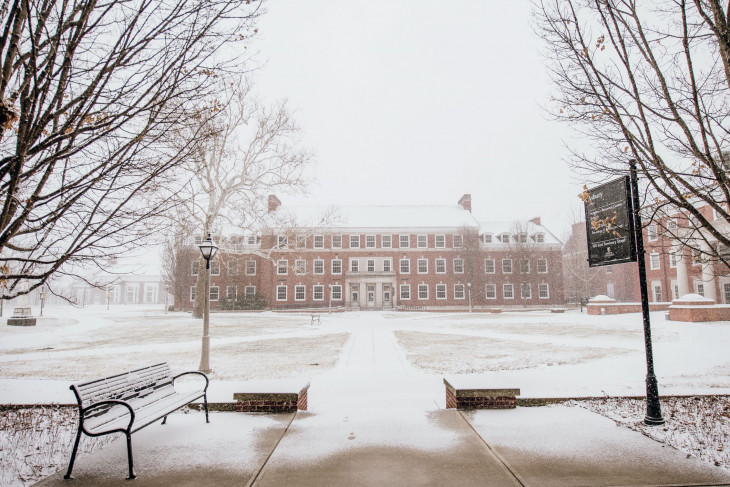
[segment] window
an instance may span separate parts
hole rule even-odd
[[[254,260],[250,260],[246,261],[246,269],[245,271],[246,275],[256,275],[256,261]]]
[[[409,240],[409,235],[399,235],[399,248],[408,248],[410,245]]]
[[[331,270],[332,274],[342,274],[342,260],[340,259],[333,259],[331,262]]]
[[[420,248],[427,248],[428,246],[428,240],[427,235],[418,235],[417,238],[417,247]]]
[[[338,300],[342,300],[342,286],[340,285],[332,285],[331,290],[331,299],[336,301]]]
[[[679,290],[678,285],[673,282],[672,284],[673,298],[674,299],[678,299],[679,297]]]
[[[464,286],[463,284],[455,284],[454,287],[454,299],[465,299]]]
[[[503,295],[504,299],[513,299],[514,297],[514,292],[513,285],[511,284],[504,284],[503,287]]]
[[[360,236],[358,235],[350,235],[349,241],[350,243],[349,244],[350,248],[359,248],[360,246]]]
[[[653,253],[651,254],[650,255],[650,269],[652,270],[656,270],[660,268],[660,264],[659,255],[658,253]]]
[[[342,236],[340,235],[334,235],[331,237],[332,241],[332,248],[334,249],[338,249],[342,248]]]
[[[446,272],[446,260],[444,259],[436,259],[435,263],[436,267],[436,271],[434,271],[438,274],[445,274]]]
[[[230,276],[236,276],[238,273],[238,261],[236,260],[231,260],[227,262],[227,274]]]
[[[494,274],[495,272],[495,263],[494,259],[485,259],[485,273],[490,274]]]
[[[527,283],[523,283],[522,285],[521,283],[521,295],[522,299],[530,299],[531,297],[531,285]]]
[[[428,299],[428,285],[426,284],[419,284],[418,287],[418,299],[420,300],[424,300]]]
[[[196,286],[191,286],[190,291],[190,301],[195,301],[196,295]]]
[[[391,272],[392,270],[392,262],[390,258],[387,258],[383,260],[383,271],[386,272]]]
[[[418,259],[417,262],[417,272],[420,274],[424,274],[428,273],[428,260],[426,259]]]
[[[458,273],[459,274],[464,273],[464,260],[461,258],[457,258],[453,260],[453,265],[454,273]]]
[[[376,239],[375,235],[367,235],[366,238],[366,248],[375,248],[376,246]]]
[[[530,261],[527,259],[521,259],[520,262],[520,273],[522,274],[526,274],[530,273]]]
[[[143,299],[145,303],[153,303],[157,301],[158,293],[158,285],[155,283],[144,283],[144,297]],[[111,291],[109,289],[108,293]]]
[[[399,263],[400,265],[400,273],[403,274],[409,274],[410,272],[410,260],[408,259],[400,259]]]
[[[410,298],[410,286],[408,285],[402,284],[404,285],[400,285],[400,300],[409,300]]]
[[[305,260],[297,259],[296,261],[295,259],[294,271],[296,275],[304,275],[306,272],[306,262]]]
[[[677,221],[674,219],[668,219],[666,223],[666,227],[668,231],[672,232],[676,232],[677,228]]]
[[[669,255],[669,262],[670,268],[676,268],[677,266],[677,256],[676,252],[671,252]]]
[[[662,300],[662,291],[661,284],[656,283],[653,285],[654,297],[654,301],[657,302],[661,302]]]
[[[498,236],[497,235],[497,239],[503,243],[509,243],[509,239],[510,237],[508,233],[505,233]]]
[[[459,248],[463,246],[463,239],[462,235],[453,235],[453,247],[455,248]]]
[[[313,273],[316,274],[320,274],[318,275],[324,274],[324,260],[320,259],[317,259],[313,261]]]
[[[545,237],[543,233],[539,233],[535,235],[536,239],[536,242],[539,243],[544,243],[545,239],[544,237]]]
[[[277,263],[277,275],[287,275],[288,273],[288,260],[278,260]]]
[[[305,300],[305,291],[306,287],[303,285],[296,285],[295,288],[295,300],[297,301],[301,301]]]
[[[191,271],[191,275],[196,276],[199,274],[199,261],[194,261],[193,263],[192,261]]]
[[[547,273],[548,271],[548,263],[547,259],[543,258],[537,260],[537,272],[543,274]]]
[[[235,300],[237,296],[237,287],[234,285],[230,285],[226,287],[226,298],[229,300]]]
[[[657,230],[657,226],[656,224],[652,224],[647,226],[647,235],[648,241],[657,241],[658,239]]]
[[[381,244],[382,248],[391,248],[392,246],[392,236],[390,235],[382,235],[381,238]]]
[[[704,284],[702,283],[695,283],[695,285],[696,293],[704,297]]]
[[[199,246],[203,241],[203,237],[199,235],[194,237],[194,244],[195,246]]]
[[[321,301],[324,300],[324,286],[322,285],[314,285],[313,288],[313,300],[317,301]]]
[[[245,296],[254,296],[256,293],[256,287],[254,286],[245,286],[244,293]]]
[[[375,260],[371,259],[368,259],[367,262],[367,271],[370,272],[375,272]]]
[[[210,301],[218,301],[219,299],[219,287],[217,286],[211,286],[210,289]]]
[[[507,274],[513,273],[512,272],[512,260],[510,259],[502,259],[502,273]]]
[[[302,249],[306,248],[306,236],[304,235],[297,235],[296,240],[296,247],[300,249]]]
[[[445,235],[435,235],[435,247],[438,248],[445,248],[446,244],[445,239]]]
[[[550,285],[542,283],[544,284],[538,284],[538,295],[539,299],[548,299],[549,297],[549,286]]]
[[[287,299],[287,286],[285,285],[278,285],[276,289],[277,301],[286,301]]]
[[[278,248],[287,248],[288,246],[288,237],[285,235],[279,235],[277,240],[277,244]]]
[[[730,304],[730,283],[724,283],[723,285],[724,299],[724,303],[726,304]]]
[[[515,235],[514,236],[515,240],[521,243],[526,243],[527,241],[527,234],[523,232]]]
[[[218,261],[211,261],[210,264],[210,271],[212,276],[216,276],[220,275],[220,262]]]
[[[324,248],[324,236],[322,235],[314,235],[313,240],[313,247],[316,249],[320,249]]]
[[[359,270],[359,260],[357,259],[351,259],[350,262],[350,271],[353,272],[358,272]]]
[[[447,298],[447,292],[446,285],[444,284],[437,284],[436,287],[436,299],[443,300]]]
[[[485,289],[485,295],[486,299],[496,299],[496,285],[494,284],[486,284]]]
[[[483,234],[479,237],[481,237],[481,241],[486,244],[488,244],[492,243],[492,234]]]
[[[606,274],[612,274],[612,265],[609,265],[605,267],[606,271]]]

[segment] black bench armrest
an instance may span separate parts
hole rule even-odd
[[[190,374],[195,374],[203,376],[206,382],[204,389],[204,392],[207,392],[207,389],[209,384],[209,380],[208,376],[204,372],[198,371],[187,371],[189,372],[184,372],[177,375],[172,378],[172,380],[173,386],[176,379],[182,376]]]
[[[131,417],[126,429],[118,429],[107,431],[101,434],[111,433],[116,431],[123,432],[129,432],[133,423],[134,423],[135,415],[133,408],[128,402],[122,400],[110,399],[111,400],[106,400],[95,403],[85,408],[80,410],[80,421],[82,426],[85,417],[87,413],[101,407],[111,405],[120,405],[126,407],[128,410]],[[98,434],[94,434],[93,436],[98,436]],[[87,435],[91,436],[87,431]]]

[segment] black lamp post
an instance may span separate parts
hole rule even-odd
[[[206,273],[204,305],[204,327],[202,341],[202,346],[201,361],[199,367],[199,371],[206,373],[212,372],[209,365],[209,348],[210,344],[209,329],[210,293],[210,261],[215,255],[218,248],[212,240],[209,232],[207,237],[199,246],[202,255],[206,262]]]

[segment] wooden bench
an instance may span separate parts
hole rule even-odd
[[[74,384],[70,386],[76,397],[79,409],[79,426],[68,469],[64,479],[70,479],[82,432],[89,436],[95,437],[118,432],[126,434],[129,472],[129,479],[134,479],[131,434],[161,419],[165,423],[169,414],[202,397],[204,402],[206,422],[209,422],[207,397],[208,377],[202,372],[197,371],[185,372],[173,377],[169,366],[166,362],[85,383]],[[198,374],[204,378],[206,386],[185,392],[178,392],[175,387],[175,380],[187,374]]]

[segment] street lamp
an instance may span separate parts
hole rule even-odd
[[[206,271],[204,307],[204,327],[202,341],[202,346],[201,361],[198,370],[207,373],[211,372],[209,364],[209,347],[210,343],[209,330],[210,292],[210,261],[214,256],[218,248],[212,240],[209,232],[207,238],[199,246],[202,255],[206,262]]]
[[[44,316],[43,315],[44,302],[46,297],[45,291],[45,287],[42,287],[40,293],[40,299],[41,303],[40,312],[40,316]]]
[[[166,291],[165,298],[165,308],[164,313],[167,314],[168,312],[168,302],[170,286],[168,285],[165,286]]]
[[[471,289],[472,285],[469,281],[469,283],[467,283],[468,292],[469,306],[469,311],[471,314],[472,310],[472,298]]]

